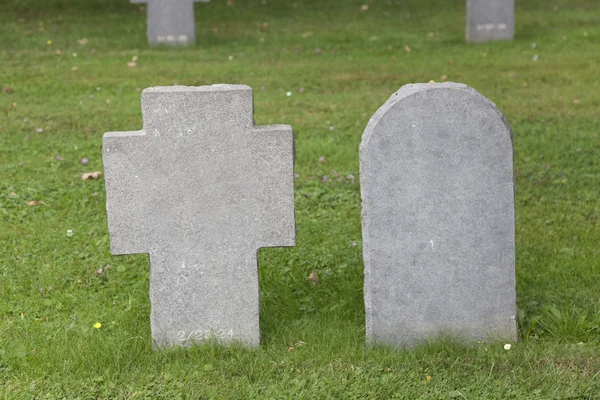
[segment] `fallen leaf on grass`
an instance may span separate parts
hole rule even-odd
[[[137,66],[137,62],[138,58],[137,56],[133,56],[130,62],[127,62],[127,66],[130,67],[135,67]]]
[[[309,280],[312,286],[314,286],[318,285],[319,282],[318,275],[316,271],[316,269],[313,269],[309,276],[308,275],[307,280]]]
[[[26,205],[31,206],[36,206],[41,204],[48,205],[42,201],[32,200],[27,202],[26,201]]]
[[[82,176],[82,180],[94,179],[98,179],[100,177],[101,173],[100,171],[93,171],[95,172],[84,173]]]

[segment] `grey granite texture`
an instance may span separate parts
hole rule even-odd
[[[147,3],[147,34],[149,45],[186,45],[195,43],[196,36],[195,31],[195,24],[194,3],[198,2],[207,3],[211,0],[129,0],[134,4]]]
[[[515,11],[514,0],[467,0],[467,17],[466,38],[468,42],[473,42],[478,43],[497,40],[513,40],[515,31]]]
[[[156,87],[145,89],[142,94],[143,131],[133,132],[110,132],[103,136],[103,157],[106,183],[108,223],[112,254],[148,253],[150,260],[151,335],[156,346],[185,345],[215,337],[220,342],[238,341],[253,347],[259,344],[259,294],[257,264],[257,250],[262,247],[291,246],[295,244],[294,193],[294,139],[292,128],[288,125],[254,126],[252,88],[242,85],[215,85],[200,87]]]
[[[516,311],[513,158],[512,133],[504,117],[493,103],[468,86],[454,83],[404,85],[373,116],[365,129],[360,147],[360,176],[362,203],[363,251],[365,270],[366,333],[368,341],[407,348],[440,336],[451,336],[466,342],[490,339],[516,340]]]

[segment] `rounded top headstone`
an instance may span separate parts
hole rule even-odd
[[[366,330],[369,341],[410,346],[442,334],[475,341],[491,338],[516,339],[514,207],[513,158],[512,133],[504,117],[494,104],[475,90],[463,84],[449,82],[406,85],[393,95],[371,118],[363,134],[360,150],[360,172],[365,290]]]
[[[448,97],[453,97],[453,102],[460,106],[465,105],[473,112],[480,114],[485,113],[490,113],[497,116],[501,122],[506,127],[512,145],[513,136],[512,131],[504,116],[493,102],[479,93],[479,92],[466,84],[451,82],[445,82],[441,83],[424,83],[408,84],[403,86],[386,101],[375,113],[369,121],[362,136],[361,145],[361,151],[366,148],[371,137],[376,130],[378,125],[388,111],[402,108],[404,104],[420,106],[421,111],[431,109],[432,104],[428,97],[432,96],[438,98],[444,103]],[[431,115],[432,119],[436,116]]]

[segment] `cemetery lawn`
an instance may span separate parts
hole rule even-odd
[[[3,0],[0,9],[0,395],[5,399],[188,398],[265,398],[595,399],[600,398],[600,235],[600,11],[596,0],[517,0],[516,41],[470,45],[464,41],[464,0],[342,1],[294,0],[235,0],[196,5],[198,44],[192,48],[147,48],[144,13],[124,0]],[[262,345],[256,350],[210,345],[153,352],[150,335],[147,256],[110,256],[103,178],[82,180],[82,173],[102,171],[101,138],[105,131],[141,130],[140,87],[180,84],[245,83],[254,88],[256,124],[291,123],[296,134],[296,191],[297,247],[260,250],[261,324]],[[402,84],[431,80],[465,82],[496,103],[513,127],[515,150],[518,321],[521,339],[505,351],[503,341],[467,348],[445,339],[405,352],[365,345],[357,146],[369,118]],[[319,280],[308,279],[314,269]]]

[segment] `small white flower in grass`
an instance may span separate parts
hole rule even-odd
[[[230,55],[228,58],[229,61],[233,60],[234,57]]]
[[[534,61],[534,62],[538,60],[539,59],[539,55],[537,54],[536,54],[532,57],[532,61]]]
[[[73,235],[73,230],[69,229],[68,229],[66,233],[67,237],[72,237]]]
[[[286,96],[289,97],[292,95],[292,92],[288,91],[287,93],[286,91]]]
[[[505,350],[510,350],[511,348],[511,344],[505,344],[504,347]]]

